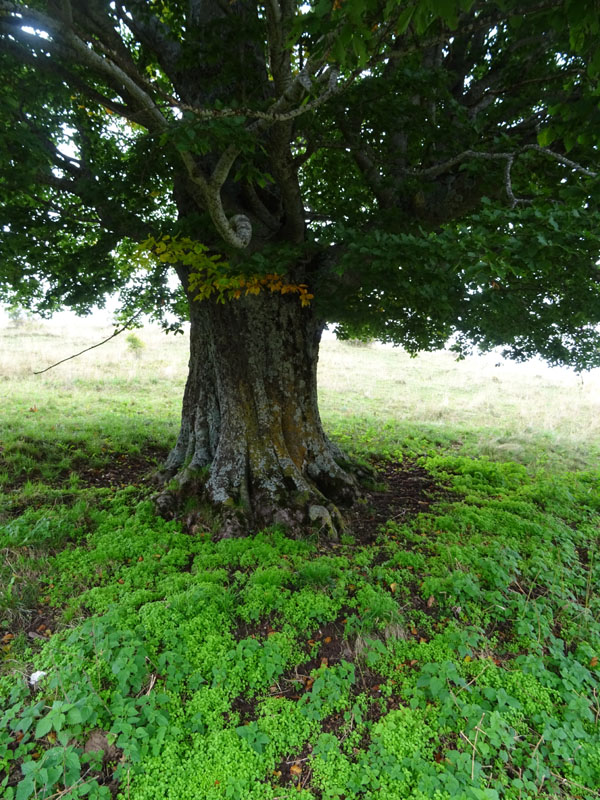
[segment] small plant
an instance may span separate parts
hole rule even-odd
[[[130,333],[126,338],[127,343],[129,351],[134,355],[136,359],[140,359],[145,346],[144,342],[134,333]]]

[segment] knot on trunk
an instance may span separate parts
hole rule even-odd
[[[242,214],[238,214],[231,217],[229,221],[230,226],[240,243],[241,247],[247,247],[252,238],[252,225],[249,218]]]

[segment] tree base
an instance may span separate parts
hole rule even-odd
[[[368,477],[368,473],[362,466],[347,470],[337,465],[335,480],[329,475],[328,486],[338,488],[333,498],[324,494],[310,481],[304,479],[305,487],[303,491],[287,491],[283,481],[276,492],[271,478],[268,489],[264,487],[262,492],[253,492],[251,498],[229,494],[224,503],[216,500],[211,490],[212,477],[209,469],[185,468],[173,477],[167,470],[158,473],[155,478],[161,489],[154,499],[157,512],[166,519],[182,519],[186,531],[191,534],[205,533],[215,539],[244,537],[270,526],[281,526],[290,535],[300,539],[314,533],[328,541],[337,542],[345,529],[344,515],[341,509],[348,508],[361,496],[360,481]]]

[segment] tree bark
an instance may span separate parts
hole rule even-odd
[[[309,307],[302,307],[296,295],[266,291],[221,303],[211,301],[191,302],[190,359],[179,437],[165,464],[164,475],[169,487],[158,498],[160,508],[180,510],[192,500],[219,508],[223,535],[240,535],[253,528],[279,522],[299,532],[312,523],[333,537],[343,524],[337,504],[350,504],[358,494],[356,478],[344,469],[342,452],[326,438],[320,419],[317,396],[317,359],[323,324]]]

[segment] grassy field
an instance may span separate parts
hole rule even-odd
[[[41,376],[31,374],[111,333],[93,324],[59,325],[28,322],[0,329],[0,793],[7,800],[90,797],[126,800],[302,800],[384,798],[388,800],[521,800],[600,797],[600,375],[578,377],[530,365],[494,366],[493,360],[456,362],[447,352],[411,359],[399,350],[324,342],[320,365],[320,393],[325,427],[346,450],[375,462],[388,491],[370,495],[339,544],[291,539],[275,528],[238,540],[215,541],[154,517],[147,475],[175,440],[187,360],[186,341],[150,329],[124,335]],[[384,500],[394,512],[379,521]]]

